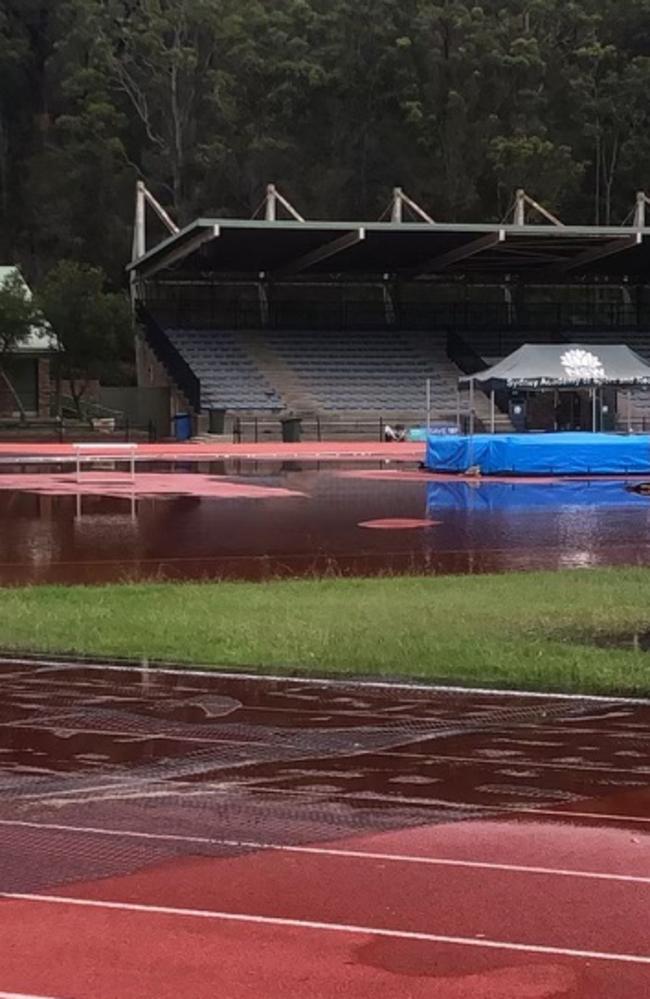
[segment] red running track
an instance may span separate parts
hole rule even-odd
[[[424,456],[424,445],[408,443],[355,441],[326,441],[285,444],[276,442],[250,443],[184,443],[170,442],[153,444],[139,443],[136,452],[138,460],[216,460],[246,458],[261,460],[267,459],[289,460],[293,459],[312,460],[365,460],[382,459],[413,462],[422,460]],[[73,443],[46,442],[42,443],[0,442],[0,458],[25,457],[72,458],[75,454]],[[99,441],[98,453],[111,457],[109,442]],[[115,453],[120,454],[120,445],[116,442]],[[92,454],[92,449],[88,446],[85,453]]]
[[[78,999],[170,999],[348,997],[352,999],[639,999],[650,992],[650,945],[646,923],[650,896],[650,707],[639,703],[578,702],[345,685],[116,671],[44,668],[14,662],[5,666],[1,738],[0,883],[5,889],[0,922],[0,994]],[[141,760],[188,759],[203,725],[213,741],[235,739],[253,753],[248,763],[218,758],[192,779],[168,778],[143,767]],[[277,741],[263,763],[258,748],[282,727],[286,739],[349,730],[351,744],[328,757],[323,741],[294,760],[280,759]],[[366,731],[396,724],[427,724],[433,734],[407,746],[359,751]],[[354,823],[357,832],[317,837],[314,822],[331,822],[335,806],[337,824]],[[101,858],[104,876],[70,877]],[[145,848],[174,845],[176,856],[148,856]],[[37,884],[44,846],[51,883]],[[219,856],[203,855],[217,839],[230,843]],[[38,757],[40,778],[24,780]],[[123,865],[125,842],[136,850]],[[371,830],[383,808],[383,828]],[[25,871],[24,891],[14,871]]]

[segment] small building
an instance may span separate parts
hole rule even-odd
[[[54,334],[44,321],[43,326],[33,327],[31,334],[1,360],[13,387],[20,399],[26,415],[30,417],[48,418],[50,414],[51,400],[51,361],[58,348]],[[0,417],[16,417],[20,416],[15,399],[4,380],[0,378]],[[0,266],[0,285],[15,275],[19,277],[31,298],[31,291],[16,266]]]

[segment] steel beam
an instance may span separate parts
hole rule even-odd
[[[500,229],[496,232],[488,234],[431,259],[406,272],[403,276],[407,276],[442,271],[456,263],[466,260],[483,252],[495,248],[506,241],[506,229]]]
[[[309,252],[272,272],[272,276],[277,276],[296,273],[303,271],[334,256],[339,253],[365,240],[365,229],[360,227]]]
[[[179,260],[186,258],[199,249],[206,243],[220,235],[220,228],[217,224],[204,227],[190,239],[180,246],[163,251],[150,262],[138,269],[138,278],[146,279],[163,269],[169,267]]]
[[[632,235],[617,237],[583,252],[576,257],[565,260],[560,263],[551,265],[548,273],[564,273],[587,265],[640,245],[643,240],[642,232],[637,232]]]

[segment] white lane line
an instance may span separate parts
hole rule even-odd
[[[52,997],[20,993],[0,991],[0,999],[56,999],[56,997]],[[63,997],[59,997],[59,999],[63,999]]]
[[[617,774],[629,774],[650,779],[650,766],[643,770],[631,768],[621,768],[596,765],[592,766],[575,764],[543,762],[527,759],[522,760],[508,757],[501,758],[476,756],[468,757],[440,754],[434,752],[428,753],[393,752],[387,751],[368,752],[369,754],[398,759],[412,759],[435,762],[456,762],[469,763],[482,766],[487,765],[500,768],[515,769],[545,768],[568,771],[586,772],[600,774],[612,773]]]
[[[338,799],[360,803],[406,804],[426,808],[433,807],[450,810],[450,819],[464,813],[471,817],[477,817],[477,813],[487,813],[488,818],[497,821],[502,814],[517,816],[549,816],[561,819],[576,818],[624,823],[650,824],[650,816],[646,817],[523,806],[512,804],[475,804],[467,802],[452,802],[441,799],[424,799],[375,795],[348,795],[341,793],[289,790],[257,787],[248,783],[243,788],[248,796],[268,794],[280,795],[286,797],[306,797],[312,799]],[[56,792],[52,792],[49,800],[57,806],[68,804],[91,804],[112,801],[137,801],[156,798],[193,798],[214,795],[227,795],[242,790],[241,786],[233,787],[232,783],[211,784],[194,791],[195,785],[189,782],[160,780],[160,787],[154,790],[141,792],[124,785],[124,793],[108,793],[84,798],[80,801],[70,798],[56,797]],[[114,792],[120,792],[120,786],[116,785]],[[84,794],[82,789],[75,793]],[[158,782],[151,781],[153,787]],[[63,792],[70,795],[76,792]]]
[[[22,730],[33,730],[72,734],[92,734],[113,737],[113,736],[128,737],[136,741],[165,739],[169,741],[198,743],[202,745],[271,746],[268,741],[257,739],[235,740],[237,739],[211,737],[207,735],[202,737],[196,736],[186,736],[168,733],[163,731],[156,731],[135,732],[127,730],[98,728],[73,727],[57,723],[56,719],[52,718],[41,721],[32,721],[25,719],[18,721],[3,723],[4,728],[18,728]]]
[[[235,667],[230,671],[216,670],[208,664],[196,664],[192,667],[183,668],[181,664],[161,664],[147,667],[151,673],[156,673],[207,678],[212,677],[224,680],[241,680],[261,682],[279,682],[287,684],[305,685],[397,691],[435,693],[450,693],[470,696],[475,695],[494,697],[524,698],[601,703],[611,705],[650,705],[650,698],[641,698],[563,693],[550,693],[516,690],[503,690],[476,687],[448,686],[437,684],[379,681],[350,678],[324,678],[242,672]],[[106,671],[141,672],[142,667],[137,664],[101,664],[72,660],[28,659],[10,656],[0,658],[0,662],[19,665]]]
[[[575,728],[569,722],[577,720],[575,716],[571,719],[566,719],[565,725],[558,725],[549,723],[531,724],[524,722],[514,722],[508,725],[508,731],[516,733],[521,731],[538,733],[542,732],[550,735],[561,734],[565,739],[569,736],[579,735],[592,738],[602,738],[604,734],[610,740],[625,739],[643,741],[650,739],[650,735],[635,731],[628,731],[615,727],[610,727],[605,731],[601,728]],[[515,735],[509,735],[509,742],[518,743]]]
[[[34,801],[38,803],[42,801],[56,801],[67,800],[72,804],[78,804],[76,798],[87,793],[128,791],[137,792],[139,788],[152,787],[163,783],[163,778],[137,778],[127,779],[114,777],[115,783],[98,785],[86,788],[82,787],[63,790],[26,793],[20,796],[19,801]],[[83,799],[83,803],[105,799],[89,797]],[[109,800],[114,795],[110,794]]]
[[[610,767],[597,765],[589,766],[535,761],[530,759],[518,760],[507,758],[499,759],[479,756],[467,757],[433,753],[399,753],[386,750],[369,750],[367,754],[398,759],[415,759],[434,762],[456,762],[501,768],[506,766],[510,769],[543,768],[574,772],[626,774],[650,778],[650,767],[643,769]],[[92,734],[110,737],[117,736],[130,738],[136,741],[165,739],[169,741],[198,743],[204,745],[268,745],[266,741],[257,739],[241,740],[203,736],[188,736],[162,731],[144,731],[134,732],[127,730],[108,728],[74,727],[58,723],[55,718],[33,720],[25,719],[4,723],[4,727],[31,730],[58,732],[69,734]],[[436,738],[433,734],[432,741]]]
[[[249,797],[266,795],[313,800],[339,800],[358,804],[375,803],[407,805],[422,808],[442,808],[456,814],[464,812],[471,816],[484,811],[492,815],[503,812],[523,812],[537,814],[577,815],[584,814],[600,816],[596,813],[581,813],[530,807],[504,803],[482,804],[467,802],[455,802],[437,798],[422,798],[397,795],[382,795],[377,793],[349,794],[342,790],[338,792],[257,786],[251,782],[255,778],[249,778],[245,785],[233,785],[232,780],[204,782],[200,787],[190,781],[167,779],[162,777],[125,780],[114,779],[116,783],[56,791],[35,792],[21,795],[20,801],[51,802],[57,806],[99,803],[113,801],[137,801],[156,798],[195,798],[236,793],[244,790]],[[650,821],[650,817],[646,819],[637,818],[633,821]]]
[[[458,811],[464,811],[471,815],[475,811],[487,811],[493,816],[501,812],[540,815],[552,815],[562,817],[574,817],[645,823],[650,823],[650,817],[603,814],[596,812],[584,812],[559,808],[525,806],[512,803],[476,804],[469,802],[453,802],[442,799],[384,795],[373,793],[353,795],[340,792],[316,791],[262,787],[257,787],[253,784],[247,784],[246,791],[253,794],[265,794],[304,797],[324,797],[329,799],[336,798],[357,803],[375,802],[403,804],[424,807],[441,807]]]
[[[261,841],[252,841],[174,834],[162,834],[102,827],[69,825],[57,823],[45,823],[22,820],[0,820],[0,826],[5,826],[119,838],[130,838],[155,841],[220,846],[242,849],[359,860],[441,867],[464,868],[549,876],[650,885],[650,876],[641,876],[501,863],[421,856],[416,855],[312,846],[300,846]]]
[[[622,963],[650,965],[650,956],[566,948],[474,937],[455,936],[381,927],[371,927],[355,924],[346,924],[243,913],[131,903],[118,901],[95,900],[61,896],[20,893],[0,893],[0,898],[44,904],[103,909],[116,911],[261,925],[368,936],[374,936],[477,948],[510,951]]]
[[[650,766],[642,769],[541,762],[530,759],[521,760],[508,758],[498,759],[491,757],[468,757],[431,753],[399,753],[386,750],[368,750],[368,755],[404,760],[416,759],[421,761],[463,763],[500,768],[517,769],[544,768],[572,772],[581,772],[600,774],[624,774],[650,778]],[[133,732],[129,730],[77,727],[57,723],[54,718],[35,721],[26,719],[4,723],[4,727],[53,732],[59,732],[73,735],[80,734],[91,734],[110,737],[117,736],[130,738],[135,741],[160,740],[197,743],[203,745],[270,745],[267,741],[256,739],[238,740],[227,738],[188,736],[160,731]]]

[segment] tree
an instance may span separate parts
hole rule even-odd
[[[248,216],[261,200],[264,182],[275,181],[311,217],[376,217],[385,206],[391,186],[401,184],[442,221],[502,219],[515,187],[523,186],[574,222],[619,221],[631,208],[635,189],[650,188],[647,170],[650,153],[650,0],[242,0],[0,0],[0,257],[21,260],[32,283],[60,258],[101,266],[115,287],[122,283],[130,245],[133,183],[141,177],[182,224],[197,214]]]
[[[209,120],[212,143],[220,130],[220,118],[225,102],[224,53],[220,44],[224,28],[228,26],[229,2],[209,0],[134,0],[133,4],[118,0],[84,0],[94,4],[99,32],[95,55],[106,74],[116,95],[125,101],[142,136],[143,155],[138,158],[142,174],[152,168],[171,195],[174,209],[180,218],[187,214],[189,177],[199,148],[207,144],[202,125]]]
[[[63,260],[48,275],[37,295],[39,307],[56,333],[61,347],[59,362],[61,375],[68,384],[77,414],[82,417],[82,399],[91,378],[99,378],[120,355],[125,341],[130,341],[132,334],[132,323],[130,305],[125,294],[104,291],[105,276],[101,269]]]
[[[584,172],[584,166],[573,159],[571,147],[561,145],[557,146],[552,142],[536,135],[511,137],[497,136],[491,141],[488,155],[507,199],[517,187],[522,187],[533,193],[548,209],[561,210],[563,200],[573,194]]]
[[[5,384],[14,400],[21,415],[21,419],[25,419],[25,410],[19,395],[15,389],[8,373],[6,363],[8,356],[15,352],[18,347],[29,338],[34,328],[42,324],[42,320],[35,306],[28,288],[16,268],[0,283],[0,378]]]

